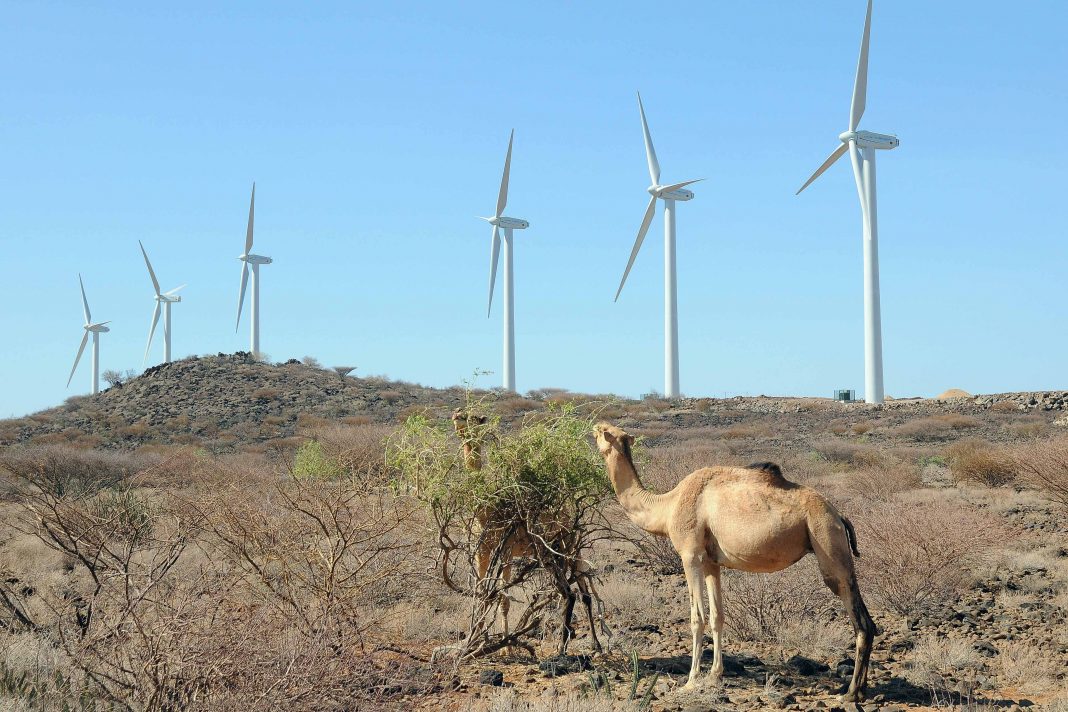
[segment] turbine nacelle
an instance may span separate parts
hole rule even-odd
[[[506,229],[525,229],[529,227],[529,222],[525,220],[503,216],[498,216],[490,218],[481,218],[495,227]]]
[[[250,264],[270,264],[273,262],[272,258],[253,254],[245,254],[236,258]]]
[[[166,303],[177,303],[182,301],[182,297],[177,295],[161,294],[154,297],[157,302]]]
[[[111,330],[105,324],[110,322],[104,322],[102,323],[85,325],[84,328],[87,332],[100,333],[106,333]]]
[[[847,131],[840,134],[839,137],[843,144],[848,144],[852,139],[859,148],[873,148],[879,150],[891,150],[899,146],[900,142],[896,135],[891,135],[881,134],[865,131]]]
[[[647,188],[647,192],[651,195],[664,200],[687,201],[694,199],[695,195],[692,191],[685,189],[678,189],[670,190],[671,186],[652,185]]]

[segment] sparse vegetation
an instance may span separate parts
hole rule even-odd
[[[575,710],[677,709],[695,705],[746,710],[833,705],[833,684],[849,666],[851,635],[840,601],[824,586],[811,556],[778,574],[724,573],[728,675],[719,688],[677,689],[689,666],[685,583],[671,542],[639,533],[614,502],[585,430],[594,411],[644,437],[634,452],[647,487],[663,492],[703,465],[778,461],[789,478],[815,486],[848,513],[858,532],[860,585],[882,633],[876,640],[871,680],[884,705],[1007,708],[1027,698],[1056,710],[1066,678],[1068,575],[1061,532],[1068,503],[1068,440],[1059,435],[1060,401],[1038,394],[1000,395],[993,401],[900,401],[878,411],[816,399],[621,400],[544,388],[527,396],[472,390],[495,420],[488,424],[484,471],[474,478],[446,416],[467,401],[465,389],[435,390],[291,361],[276,367],[237,355],[189,359],[157,367],[101,396],[81,396],[30,417],[0,421],[0,710],[194,710],[273,709],[293,711],[397,708]],[[507,514],[501,519],[543,535],[531,553],[492,562],[496,583],[480,586],[473,574],[480,533],[474,512],[489,503]],[[601,600],[594,623],[608,652],[588,660],[592,640],[580,608],[568,657],[560,659],[560,589],[552,567],[574,588],[580,558]],[[497,609],[501,592],[510,596],[511,650]],[[478,650],[478,661],[451,652]],[[564,535],[577,520],[581,535]]]

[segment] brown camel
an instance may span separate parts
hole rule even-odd
[[[723,623],[720,572],[722,567],[751,572],[769,573],[785,569],[807,554],[815,553],[825,584],[842,599],[856,634],[855,666],[850,685],[842,697],[842,701],[861,701],[866,687],[869,660],[876,627],[865,606],[854,574],[853,555],[858,555],[853,527],[827,500],[813,490],[784,479],[778,466],[764,462],[746,467],[707,467],[689,474],[672,491],[659,495],[643,488],[630,453],[635,438],[618,428],[602,422],[595,427],[595,437],[620,504],[633,522],[652,534],[669,537],[683,563],[690,599],[693,654],[687,687],[694,685],[698,676],[706,621],[711,617],[714,652],[711,675],[715,682],[722,676],[721,634]],[[708,589],[709,609],[707,615],[702,604],[704,588]]]
[[[506,584],[511,581],[512,563],[513,559],[536,556],[536,548],[526,528],[521,524],[512,530],[508,540],[501,546],[500,538],[511,528],[506,514],[488,506],[481,506],[474,514],[479,529],[473,533],[479,537],[476,558],[477,575],[480,581],[485,579],[495,552],[500,547],[502,560],[501,575]],[[462,441],[467,469],[473,471],[482,469],[482,427],[488,422],[486,417],[458,409],[451,415],[455,431]],[[602,649],[596,631],[591,591],[595,591],[587,562],[581,559],[576,563],[575,577],[587,615],[593,648],[599,653]],[[568,644],[575,634],[572,624],[575,596],[568,584],[562,614],[562,636],[559,652],[564,655]],[[509,620],[510,598],[505,592],[500,598],[505,637],[509,635]],[[547,516],[543,521],[549,534],[552,532],[552,525]]]

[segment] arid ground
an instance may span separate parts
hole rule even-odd
[[[852,671],[853,634],[840,602],[826,589],[811,556],[777,575],[727,573],[724,580],[727,670],[722,684],[682,691],[690,663],[689,605],[680,565],[670,545],[634,528],[610,494],[597,504],[611,531],[587,551],[598,593],[596,624],[606,651],[594,654],[581,606],[567,657],[556,656],[560,632],[555,616],[545,616],[527,639],[535,655],[517,648],[466,659],[456,654],[472,616],[472,598],[442,582],[438,530],[384,454],[402,421],[417,413],[442,422],[469,396],[462,388],[439,390],[377,378],[342,377],[310,360],[268,366],[240,354],[190,359],[163,366],[105,392],[0,425],[0,710],[333,710],[374,709],[459,710],[801,710],[842,708],[836,697]],[[663,492],[699,466],[778,462],[787,478],[819,490],[855,523],[861,556],[857,561],[861,588],[878,626],[867,701],[848,709],[1068,709],[1068,392],[889,400],[883,407],[810,398],[631,400],[546,390],[521,396],[483,391],[473,393],[506,432],[554,405],[570,403],[639,437],[638,468],[646,487]],[[519,620],[527,602],[522,588],[513,594],[511,618]]]

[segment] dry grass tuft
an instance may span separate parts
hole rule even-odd
[[[899,436],[921,441],[950,439],[961,431],[978,428],[981,423],[973,417],[956,414],[943,414],[909,421],[893,429],[892,434]]]

